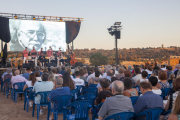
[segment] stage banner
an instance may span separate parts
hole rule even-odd
[[[66,43],[68,44],[72,42],[77,36],[79,32],[81,23],[82,22],[78,22],[68,21],[66,23]]]
[[[0,39],[5,42],[7,43],[10,42],[10,38],[11,40],[10,36],[9,23],[9,18],[0,17]]]

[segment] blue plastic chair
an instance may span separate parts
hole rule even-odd
[[[28,87],[30,88],[25,89],[24,94],[24,111],[26,107],[26,103],[27,105],[27,111],[28,113],[29,105],[29,100],[34,100],[33,93],[32,91],[33,87]]]
[[[147,79],[149,79],[151,75],[152,74],[148,74]]]
[[[17,103],[17,94],[24,93],[23,89],[25,84],[25,82],[21,82],[13,84],[13,89],[11,89],[11,94],[13,90],[14,94],[14,97],[13,95],[15,103]],[[16,88],[17,88],[17,89],[16,90]]]
[[[88,114],[89,109],[93,107],[91,106],[93,106],[91,101],[76,101],[78,102],[74,102],[65,107],[64,106],[63,116],[63,120],[67,119],[68,120],[87,120],[89,119]],[[75,114],[72,114],[71,109],[71,107],[74,107],[75,109]]]
[[[4,83],[2,79],[2,77],[0,81],[1,81],[1,93],[3,91],[3,87]]]
[[[145,116],[146,120],[158,120],[160,115],[163,111],[163,109],[161,108],[152,108],[154,109],[149,109],[144,111],[140,113],[135,116],[135,120],[136,119],[141,117],[142,118],[144,118]]]
[[[84,87],[85,86],[79,85],[80,86],[77,85],[75,89],[77,89],[80,95],[82,91],[83,91]]]
[[[171,109],[167,111],[164,111],[160,114],[163,115],[167,115],[171,113],[172,109]]]
[[[97,84],[91,84],[87,87],[90,88],[96,88],[97,86]]]
[[[130,97],[130,98],[132,102],[133,107],[136,103],[139,97],[140,96],[134,96]]]
[[[71,94],[73,97],[73,101],[75,101],[80,95],[78,90],[76,89],[72,90],[71,89]]]
[[[46,106],[47,104],[48,108],[48,114],[50,111],[49,112],[50,108],[49,110],[50,106],[50,103],[47,98],[49,95],[51,91],[46,91],[48,92],[39,92],[34,95],[33,109],[32,113],[32,117],[34,117],[35,105],[37,105],[37,119],[39,120],[39,118],[40,106]],[[35,103],[35,96],[36,96],[39,95],[41,96],[40,103],[36,104]],[[49,120],[49,113],[47,116],[47,120]]]
[[[3,89],[3,95],[5,95],[5,91],[6,93],[7,94],[6,90],[7,91],[9,91],[9,84],[7,89],[6,87],[5,89],[4,84],[7,82],[8,85],[11,79],[6,79],[6,81],[5,79],[3,83],[3,87],[4,91]]]
[[[113,115],[109,116],[103,120],[132,120],[135,115],[135,113],[133,112],[120,112],[122,113],[117,113]]]
[[[162,93],[161,96],[164,100],[165,98],[168,94],[171,88],[164,88],[166,89],[161,89]]]
[[[58,120],[58,115],[59,113],[63,113],[63,108],[70,104],[71,103],[71,99],[74,97],[70,95],[64,95],[62,96],[58,96],[52,99],[54,100],[50,101],[53,103],[58,103],[58,110],[54,110],[54,106],[53,108],[49,107],[48,110],[49,108],[48,112],[49,110],[48,115],[49,117],[50,112],[53,112],[54,114],[54,120]]]
[[[95,120],[95,118],[98,118],[97,109],[100,109],[103,104],[103,102],[97,105],[94,105],[93,109],[93,113],[92,120]]]
[[[77,101],[82,100],[88,100],[92,102],[94,102],[94,101],[96,98],[97,94],[85,94],[83,95],[78,97],[77,100]]]
[[[98,93],[98,89],[96,88],[89,88],[85,89],[81,92],[84,94],[92,93],[93,94],[97,94]]]
[[[132,88],[136,88],[138,92],[138,95],[142,94],[141,93],[139,86],[139,85],[135,86]]]

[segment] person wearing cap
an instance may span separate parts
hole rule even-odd
[[[12,69],[8,68],[6,71],[7,75],[6,73],[3,77],[3,81],[8,80],[6,79],[11,79],[12,75]],[[8,82],[5,82],[4,85],[5,88],[9,87],[8,86]]]
[[[63,78],[61,77],[57,77],[55,80],[55,89],[50,92],[48,99],[50,101],[52,101],[55,97],[65,95],[71,95],[71,91],[69,87],[62,87],[63,83]],[[59,102],[57,101],[56,101],[52,104],[54,104],[53,108],[54,110],[58,110],[58,106]],[[51,119],[53,119],[54,118],[52,113]]]

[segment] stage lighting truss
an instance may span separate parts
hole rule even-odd
[[[11,19],[16,19],[25,20],[29,20],[44,21],[49,21],[60,22],[65,21],[63,22],[67,21],[82,22],[83,20],[83,18],[68,17],[64,17],[52,16],[48,16],[34,15],[17,14],[9,13],[0,13],[0,17],[3,17]]]

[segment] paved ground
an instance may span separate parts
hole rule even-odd
[[[3,95],[3,92],[0,92],[0,120],[37,120],[37,112],[35,108],[35,113],[33,118],[32,115],[32,108],[29,108],[29,112],[28,113],[23,109],[24,105],[24,97],[22,101],[18,96],[17,103],[16,103],[11,99],[10,94],[8,100],[6,96],[7,95]],[[40,115],[40,119],[38,120],[47,120],[47,109],[43,111],[46,113],[44,115]],[[59,114],[58,117],[59,120],[62,120],[63,118],[63,114]]]

